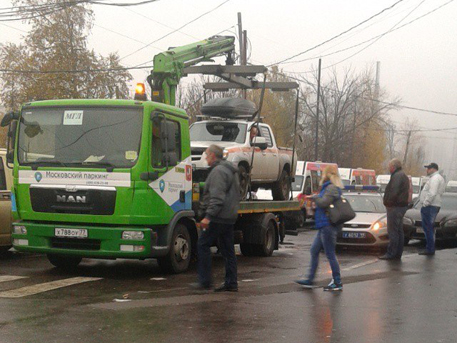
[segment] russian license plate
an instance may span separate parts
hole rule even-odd
[[[352,232],[343,232],[342,235],[343,238],[352,238],[361,239],[366,238],[366,233]]]
[[[88,236],[88,230],[86,229],[77,229],[59,228],[55,228],[55,236],[57,237],[76,238],[87,238]]]
[[[424,232],[422,228],[416,228],[416,233],[420,234],[424,234]]]

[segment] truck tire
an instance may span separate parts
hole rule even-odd
[[[158,259],[158,263],[160,267],[163,271],[167,273],[171,273],[175,274],[184,272],[188,269],[190,262],[192,254],[192,244],[191,239],[188,228],[182,224],[177,224],[174,229],[171,244],[170,249],[167,255]]]
[[[276,242],[276,225],[274,221],[270,220],[269,222],[268,220],[267,228],[265,232],[264,243],[262,244],[254,244],[252,245],[253,255],[255,256],[268,257],[272,255],[275,248]]]
[[[290,198],[291,190],[290,177],[289,173],[285,168],[281,173],[279,180],[275,183],[273,185],[272,190],[273,200],[287,200]]]
[[[82,260],[82,257],[74,256],[68,256],[51,254],[47,254],[47,257],[50,263],[56,267],[62,269],[73,269],[77,267]]]
[[[253,246],[252,244],[242,243],[240,245],[240,249],[242,254],[247,257],[255,255],[254,254],[253,250]]]
[[[249,188],[249,175],[247,167],[242,164],[241,163],[238,167],[239,173],[240,193],[241,200],[246,200]]]

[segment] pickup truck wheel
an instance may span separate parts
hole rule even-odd
[[[58,268],[65,269],[72,269],[77,267],[82,260],[82,257],[72,256],[66,256],[60,255],[48,254],[47,257],[50,263],[56,267]]]
[[[246,200],[249,187],[249,174],[247,168],[243,165],[239,165],[238,167],[239,171],[240,191],[241,200]]]
[[[288,171],[284,169],[281,174],[279,179],[273,186],[272,191],[273,199],[276,200],[288,200],[290,196],[290,191],[291,189],[289,172]]]
[[[175,274],[184,272],[188,269],[190,262],[192,253],[192,249],[191,238],[188,230],[186,226],[182,224],[177,224],[174,230],[170,249],[167,255],[158,259],[158,263],[162,270],[167,273],[171,273]]]

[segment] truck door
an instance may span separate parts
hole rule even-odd
[[[262,155],[261,157],[263,161],[262,164],[263,169],[262,176],[263,174],[263,179],[268,180],[278,180],[280,171],[279,168],[279,152],[276,146],[275,146],[273,138],[270,131],[269,127],[265,125],[260,125],[260,132],[261,136],[265,138],[268,146],[267,149],[262,151]]]
[[[10,170],[6,168],[6,163],[5,158],[3,155],[0,159],[0,246],[7,246],[11,245],[11,193],[8,188],[7,177],[6,173],[10,172]]]

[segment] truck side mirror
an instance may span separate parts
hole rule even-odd
[[[14,112],[9,112],[4,115],[0,124],[1,127],[5,127],[10,125],[13,120],[15,120],[19,119],[19,114]]]
[[[7,166],[8,168],[12,169],[12,164],[14,164],[14,145],[16,136],[16,132],[18,123],[17,119],[12,121],[11,120],[8,128],[7,139],[7,152],[6,156]]]
[[[264,137],[257,136],[253,138],[251,145],[255,147],[259,147],[262,151],[263,150],[267,149],[268,145],[266,141],[265,137]]]

